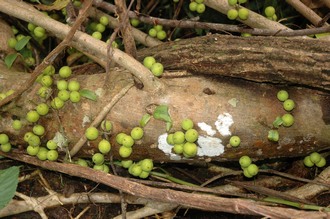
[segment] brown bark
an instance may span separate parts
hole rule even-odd
[[[207,136],[207,134],[198,127],[197,123],[204,122],[212,126],[216,130],[214,124],[220,114],[228,113],[232,116],[234,123],[230,128],[231,134],[241,136],[242,142],[238,148],[231,148],[225,147],[224,152],[218,156],[197,156],[194,161],[214,160],[218,161],[237,160],[243,155],[248,155],[256,159],[303,156],[313,151],[329,148],[330,144],[330,114],[329,110],[330,100],[329,94],[319,91],[306,88],[276,86],[271,84],[256,83],[244,80],[198,76],[178,78],[164,77],[160,80],[166,84],[167,88],[164,93],[149,93],[134,87],[116,104],[107,117],[113,122],[114,129],[110,138],[115,158],[119,158],[118,153],[119,145],[115,143],[115,135],[120,132],[128,133],[133,127],[138,125],[141,118],[152,105],[165,104],[169,106],[169,111],[174,124],[171,131],[180,130],[180,121],[185,118],[192,118],[200,135]],[[85,99],[78,104],[66,103],[63,109],[43,117],[40,123],[46,126],[47,134],[43,137],[44,141],[54,137],[54,133],[62,126],[71,148],[78,141],[90,123],[83,122],[87,115],[92,121],[101,110],[123,87],[133,82],[129,73],[120,69],[114,69],[111,73],[110,86],[104,86],[105,74],[83,75],[75,76],[81,83],[81,87],[94,91],[103,92],[96,102]],[[3,114],[3,118],[0,122],[0,132],[8,133],[11,137],[12,143],[20,145],[23,150],[26,146],[22,139],[25,131],[31,131],[31,125],[27,126],[20,132],[13,131],[10,126],[13,116],[23,117],[28,109],[32,109],[40,101],[35,93],[40,85],[35,85],[31,91],[19,99],[16,103],[6,107],[7,113]],[[164,122],[152,119],[144,129],[145,133],[143,140],[135,145],[133,149],[132,159],[152,158],[156,161],[173,161],[171,157],[158,147],[159,136],[166,132]],[[280,102],[276,99],[276,93],[280,88],[285,88],[297,105],[293,112],[295,122],[293,126],[288,128],[279,127],[280,139],[278,143],[274,143],[267,140],[268,131],[272,128],[272,123],[276,117],[285,113]],[[78,156],[89,156],[94,152],[100,139],[87,143],[78,154]],[[221,144],[227,146],[230,136],[222,136],[218,132],[214,137],[222,140]],[[238,102],[236,108],[229,103],[235,97]],[[181,160],[175,162],[187,162],[186,158]],[[5,81],[8,86],[11,82]],[[220,150],[219,144],[216,150]]]
[[[328,54],[330,53],[330,42],[313,39],[270,37],[251,37],[247,38],[218,35],[211,35],[203,37],[166,43],[152,48],[140,51],[140,58],[149,55],[154,55],[156,59],[162,63],[167,70],[187,70],[194,73],[226,76],[245,79],[260,82],[266,82],[299,85],[318,88],[330,91],[330,58]]]

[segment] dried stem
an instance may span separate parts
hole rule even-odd
[[[134,38],[132,32],[132,28],[129,21],[129,17],[127,15],[129,9],[127,8],[126,3],[125,1],[119,0],[115,0],[116,5],[119,10],[117,11],[118,15],[119,22],[121,23],[120,27],[120,31],[122,35],[123,39],[123,43],[125,48],[125,52],[135,58],[136,58],[137,52],[135,43]],[[135,0],[131,0],[130,7],[134,1]]]
[[[132,27],[132,33],[134,37],[135,40],[139,42],[148,47],[156,46],[162,43],[161,41],[155,38],[151,37],[147,34],[143,32],[136,28]],[[89,10],[89,16],[90,16],[98,20],[100,17],[104,16],[108,17],[109,21],[109,27],[115,29],[117,26],[118,28],[119,23],[117,19],[93,7]]]
[[[134,84],[129,84],[116,94],[114,96],[111,100],[103,109],[98,115],[95,119],[91,124],[91,126],[97,127],[102,121],[105,116],[107,115],[112,108],[128,91],[133,85]],[[70,151],[70,155],[71,157],[75,155],[81,148],[86,142],[88,140],[84,134],[79,140],[72,148]]]
[[[328,32],[330,31],[330,27],[326,26],[325,27],[306,29],[296,30],[292,30],[285,26],[277,22],[272,21],[252,11],[250,11],[249,19],[246,21],[242,21],[250,27],[241,27],[237,25],[232,25],[215,23],[201,22],[190,20],[172,20],[155,17],[150,16],[142,14],[138,14],[132,11],[131,10],[128,14],[130,18],[135,18],[145,23],[152,24],[160,24],[164,26],[178,28],[197,28],[214,30],[222,32],[228,32],[249,33],[253,35],[266,36],[303,36],[315,34]],[[231,7],[229,6],[227,1],[222,1],[208,0],[204,2],[209,5],[208,6],[213,8],[218,11],[225,14]],[[109,3],[105,2],[94,1],[94,5],[101,7],[109,11],[114,13],[116,10],[116,6]]]
[[[133,182],[126,178],[117,176],[74,164],[68,164],[46,161],[41,161],[34,157],[28,155],[15,153],[16,152],[6,153],[0,152],[0,155],[51,170],[67,174],[72,176],[76,176],[84,178],[121,190],[126,193],[137,196],[151,199],[155,201],[165,202],[175,204],[182,205],[186,207],[212,211],[218,211],[242,214],[259,215],[278,218],[278,217],[285,218],[327,218],[330,214],[326,212],[312,212],[279,207],[266,206],[261,203],[250,200],[218,197],[213,195],[190,193],[168,189],[164,189],[154,188]]]
[[[318,15],[311,9],[305,5],[299,0],[286,0],[286,2],[296,9],[296,10],[312,23],[314,26],[318,26],[320,22],[321,20],[322,22],[322,18]],[[329,24],[325,23],[326,26],[329,26],[327,25]]]

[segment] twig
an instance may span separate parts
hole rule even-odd
[[[103,172],[73,164],[66,163],[68,164],[46,161],[41,161],[34,157],[23,154],[18,154],[14,152],[6,153],[0,152],[0,155],[6,157],[17,160],[51,170],[60,172],[74,176],[82,177],[93,181],[101,183],[114,188],[122,190],[127,193],[141,197],[148,198],[158,201],[181,205],[185,206],[189,208],[194,208],[211,211],[219,211],[243,214],[260,215],[271,217],[284,217],[299,218],[303,215],[306,218],[320,218],[330,216],[330,213],[322,212],[311,212],[279,207],[266,206],[262,204],[251,200],[232,198],[226,198],[209,195],[176,191],[169,189],[159,189],[146,186],[129,180],[129,179],[109,174]]]
[[[314,11],[305,5],[299,0],[286,0],[286,2],[296,9],[296,10],[312,23],[314,26],[318,26],[320,21],[323,19],[317,15]],[[328,25],[326,22],[325,25]]]
[[[109,112],[112,108],[128,91],[133,85],[134,84],[129,84],[116,94],[114,96],[111,100],[102,110],[90,125],[95,127],[97,126],[101,123],[103,119]],[[70,151],[70,156],[74,156],[81,148],[85,143],[86,143],[87,139],[84,134],[72,148]]]
[[[289,195],[282,192],[277,191],[264,187],[252,185],[242,182],[234,181],[230,184],[244,188],[248,190],[256,192],[263,195],[280,198],[285,200],[297,202],[307,204],[312,204],[314,203],[298,198],[297,198],[294,196]]]
[[[326,26],[325,27],[315,28],[296,30],[292,30],[287,27],[276,22],[271,21],[264,17],[254,12],[250,11],[251,17],[249,19],[252,28],[246,27],[241,27],[237,25],[232,25],[215,23],[201,22],[190,20],[172,20],[138,14],[132,11],[127,14],[132,18],[136,18],[145,23],[152,24],[157,23],[167,27],[184,28],[197,28],[214,30],[224,32],[224,31],[231,32],[245,33],[249,33],[253,35],[266,36],[286,36],[290,37],[299,36],[303,36],[316,34],[328,32],[330,31],[330,27]],[[104,8],[112,12],[115,12],[116,6],[106,2],[99,2],[94,0],[94,5]],[[215,9],[221,12],[225,12],[229,6],[220,5],[216,2],[208,0],[209,4]],[[258,23],[258,26],[254,26],[253,23]],[[275,23],[277,25],[271,25]]]
[[[62,42],[56,46],[56,48],[49,53],[44,59],[41,64],[37,66],[31,75],[29,80],[25,83],[21,85],[21,88],[11,95],[0,101],[0,107],[9,102],[15,99],[28,89],[34,83],[38,76],[42,71],[44,69],[53,62],[58,55],[67,47],[74,36],[75,32],[77,31],[81,24],[85,19],[87,15],[87,12],[89,8],[92,4],[92,0],[88,0],[84,5],[76,21],[68,33],[64,38]],[[42,20],[45,16],[42,12],[36,11],[37,16],[41,18],[38,19]],[[14,5],[12,9],[17,10]],[[2,6],[0,8],[5,7],[9,7],[7,6]]]
[[[44,211],[44,208],[37,199],[30,197],[27,196],[21,193],[17,192],[15,192],[15,195],[20,198],[24,200],[25,204],[27,205],[33,210],[39,214],[42,219],[48,219],[48,218]]]
[[[289,30],[289,28],[277,22],[273,21],[270,20],[263,16],[248,9],[249,11],[249,18],[246,20],[240,20],[239,18],[239,21],[252,28],[266,29],[273,30],[285,30],[285,29]],[[231,9],[234,7],[229,5],[228,0],[205,0],[204,3],[209,7],[222,13],[226,15],[229,9]]]
[[[192,186],[174,183],[170,182],[165,182],[153,181],[134,179],[134,178],[129,180],[136,182],[146,185],[158,187],[167,188],[179,189],[185,191],[198,192],[203,193],[207,193],[215,195],[226,196],[231,196],[244,198],[259,199],[253,194],[249,194],[239,193],[235,191],[234,192],[230,191],[228,192],[225,190],[219,187],[209,188],[197,186]],[[157,177],[160,178],[162,177]]]
[[[126,3],[125,1],[119,0],[115,0],[116,5],[119,10],[117,11],[120,24],[120,31],[122,35],[123,39],[123,43],[125,48],[125,52],[135,58],[136,58],[137,52],[135,42],[132,33],[132,28],[129,21],[127,14],[131,7],[134,1],[135,0],[131,0],[129,7],[127,9]]]
[[[149,203],[145,206],[139,209],[133,211],[127,212],[127,217],[130,219],[138,219],[147,217],[155,214],[164,212],[165,211],[169,211],[177,207],[177,205],[175,204],[171,204],[159,202],[147,202]],[[113,218],[114,219],[120,219],[121,217],[121,215],[119,215]]]
[[[19,182],[23,182],[23,181],[31,179],[31,178],[36,176],[39,175],[40,175],[40,170],[38,169],[34,171],[30,174],[26,175],[24,175],[20,177],[19,176],[19,180],[18,178]]]
[[[184,181],[180,179],[174,177],[168,174],[152,171],[151,170],[150,175],[159,177],[172,181],[170,182],[174,182],[182,185],[194,186],[198,186],[198,185]]]
[[[293,195],[300,198],[311,198],[318,194],[323,193],[321,192],[329,191],[329,187],[327,186],[321,185],[314,183],[315,181],[318,182],[323,182],[329,185],[330,181],[330,166],[329,166],[318,175],[314,180],[314,181],[304,185],[298,188],[296,188],[286,192],[288,194]]]
[[[136,49],[134,40],[132,36],[131,30],[131,26],[129,25],[129,21],[127,16],[127,12],[131,7],[134,1],[135,0],[131,0],[131,2],[128,9],[126,7],[126,3],[122,1],[118,1],[118,3],[121,7],[121,11],[122,9],[124,11],[120,13],[120,19],[121,21],[114,31],[111,35],[107,46],[107,55],[106,72],[107,74],[106,81],[109,82],[109,75],[111,63],[111,59],[113,52],[113,48],[112,44],[114,41],[119,31],[121,31],[124,36],[124,43],[126,52],[136,58]]]
[[[89,193],[84,192],[82,193],[74,193],[67,197],[60,193],[54,193],[53,195],[49,195],[38,197],[28,197],[27,201],[23,198],[23,200],[18,200],[12,199],[4,208],[0,210],[0,218],[7,217],[13,215],[19,214],[25,212],[34,210],[35,206],[30,204],[29,200],[33,200],[33,203],[36,203],[44,209],[49,208],[55,207],[61,205],[65,205],[85,203],[120,203],[120,197],[118,194],[106,193]],[[133,196],[126,195],[126,198],[129,204],[137,204],[142,205],[148,203],[148,199],[139,198],[139,199]],[[17,193],[18,197],[27,197],[21,194],[22,193]],[[56,199],[60,200],[60,202],[53,201]]]
[[[90,206],[88,206],[84,208],[74,219],[80,219],[90,208]]]
[[[321,27],[322,26],[328,21],[330,17],[330,13],[327,13],[318,24],[317,27]]]
[[[135,40],[139,42],[148,47],[156,46],[162,43],[161,41],[155,38],[151,37],[147,34],[143,32],[136,28],[132,27],[132,33],[134,37]],[[93,7],[92,7],[89,12],[89,15],[94,18],[98,19],[102,16],[104,16],[108,17],[109,21],[109,26],[114,29],[117,27],[118,27],[119,23],[117,19]]]
[[[330,188],[330,184],[328,183],[324,183],[319,181],[313,180],[311,180],[295,176],[294,176],[290,174],[285,173],[274,170],[269,169],[267,170],[259,170],[260,173],[269,173],[281,176],[287,178],[303,182],[319,185],[324,186]]]
[[[201,186],[205,186],[219,179],[227,176],[240,175],[242,174],[242,171],[234,171],[234,170],[231,172],[224,173],[218,174],[219,175],[213,177],[202,184]]]

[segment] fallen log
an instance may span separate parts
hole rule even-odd
[[[221,161],[238,159],[243,155],[248,155],[256,159],[303,156],[313,151],[317,151],[329,148],[330,144],[330,115],[329,111],[330,99],[328,93],[306,88],[291,86],[287,87],[228,78],[199,76],[195,75],[177,78],[165,77],[174,73],[167,73],[160,81],[167,85],[165,91],[158,93],[151,93],[132,87],[116,104],[107,115],[107,119],[111,120],[114,128],[110,138],[115,158],[119,158],[118,151],[119,146],[115,141],[115,135],[120,132],[129,133],[134,126],[138,126],[142,116],[158,105],[167,105],[173,122],[173,126],[170,133],[180,129],[180,121],[185,118],[192,118],[201,137],[199,141],[199,155],[194,160]],[[131,76],[127,71],[116,68],[110,72],[109,85],[105,74],[79,75],[74,77],[81,83],[81,87],[98,93],[99,97],[96,102],[86,99],[76,104],[67,102],[62,110],[54,110],[48,115],[41,118],[40,123],[45,126],[47,132],[42,141],[54,138],[55,133],[61,130],[69,141],[70,148],[84,135],[84,131],[103,108],[123,87],[133,83]],[[151,158],[157,161],[167,161],[186,162],[187,160],[171,152],[171,147],[165,143],[166,133],[166,123],[152,118],[144,129],[145,137],[134,146],[133,153],[130,158],[134,159]],[[40,100],[36,93],[40,85],[36,85],[29,92],[25,94],[13,104],[3,107],[6,111],[2,116],[0,132],[9,134],[14,145],[22,145],[22,149],[27,146],[23,139],[24,133],[32,129],[32,124],[28,124],[19,132],[12,130],[11,125],[13,118],[23,118],[28,110],[33,109]],[[286,89],[296,104],[296,108],[292,111],[296,122],[290,127],[282,127],[278,129],[280,137],[278,142],[268,141],[268,131],[273,129],[272,124],[276,117],[286,113],[276,95],[279,89]],[[91,156],[96,150],[101,135],[97,140],[89,142],[82,147],[77,156]],[[236,148],[227,147],[231,135],[238,135],[241,139],[241,145]],[[7,80],[8,84],[13,83]]]

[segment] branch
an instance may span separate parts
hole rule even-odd
[[[289,28],[277,22],[269,20],[263,16],[248,9],[249,11],[249,17],[247,20],[243,21],[244,20],[238,20],[241,22],[253,28],[277,30],[289,29]],[[204,2],[207,6],[212,8],[226,15],[228,10],[234,8],[228,4],[228,0],[205,0]]]
[[[320,22],[321,20],[322,22],[322,18],[318,15],[311,9],[304,4],[299,0],[286,0],[286,2],[292,6],[294,8],[307,19],[315,26],[318,26]],[[327,26],[328,26],[327,22],[326,25]]]
[[[249,10],[249,19],[245,21],[240,21],[248,25],[250,27],[241,27],[237,25],[222,24],[216,23],[201,22],[190,20],[172,20],[149,16],[142,14],[138,14],[132,11],[128,13],[129,17],[138,19],[143,22],[149,24],[160,24],[164,26],[176,28],[190,28],[194,29],[197,28],[214,30],[222,32],[228,32],[249,33],[253,35],[266,36],[303,36],[316,34],[328,32],[330,31],[330,27],[326,26],[318,28],[314,28],[297,30],[293,30],[277,22],[272,21],[266,18],[259,14]],[[231,8],[226,0],[217,2],[218,1],[209,0],[204,2],[210,7],[224,14]],[[113,13],[117,12],[116,11],[116,6],[106,2],[94,1],[94,5],[98,7],[103,8]]]
[[[126,3],[125,1],[119,0],[115,0],[115,2],[119,10],[117,11],[118,15],[119,22],[121,23],[120,27],[120,31],[122,35],[124,47],[125,47],[125,52],[135,58],[136,58],[136,51],[137,53],[135,42],[132,33],[132,27],[130,24],[129,18],[127,15],[127,13],[130,8],[127,8]],[[130,6],[135,1],[131,0],[131,1]]]
[[[29,211],[35,211],[35,208],[42,209],[55,207],[60,205],[64,205],[84,203],[120,203],[120,197],[118,194],[104,193],[90,193],[85,192],[81,193],[76,193],[72,194],[68,197],[65,197],[65,195],[59,193],[55,193],[44,196],[33,198],[35,197],[27,197],[20,193],[15,195],[17,195],[25,200],[22,201],[13,199],[10,203],[0,210],[0,218],[4,217],[18,214]],[[126,200],[131,204],[147,204],[149,200],[135,197],[127,195]]]
[[[158,45],[162,43],[161,41],[157,39],[152,37],[136,28],[132,27],[132,33],[134,37],[135,40],[139,42],[148,47],[150,47]],[[108,17],[109,21],[109,24],[108,24],[110,28],[115,29],[119,24],[117,19],[93,7],[89,9],[89,16],[90,16],[98,20],[100,17],[104,16]]]
[[[116,93],[109,103],[104,107],[102,111],[98,113],[98,115],[95,119],[91,124],[90,126],[92,126],[96,127],[100,124],[102,120],[110,111],[113,107],[128,91],[133,85],[131,84],[129,84],[120,91],[121,92]],[[82,146],[86,143],[87,139],[85,135],[82,135],[78,142],[74,145],[70,151],[70,156],[73,156],[80,150]]]
[[[41,161],[36,158],[23,154],[19,154],[14,152],[8,153],[0,152],[0,155],[6,157],[33,165],[74,176],[85,178],[95,182],[104,184],[111,187],[132,195],[150,199],[157,201],[181,205],[191,208],[195,208],[210,211],[218,211],[242,214],[259,215],[278,218],[279,217],[292,218],[327,218],[330,214],[326,212],[311,212],[291,209],[287,208],[266,206],[261,203],[250,200],[231,198],[226,198],[210,195],[177,191],[170,189],[162,189],[146,186],[132,181],[126,178],[98,171],[91,168],[84,167],[74,164],[68,164],[46,161]]]
[[[330,177],[330,167],[328,167],[320,173],[313,181],[314,182],[309,183],[297,188],[286,192],[288,194],[293,195],[299,198],[301,198],[308,199],[313,197],[317,194],[320,194],[324,192],[329,191]],[[327,185],[319,185],[318,181],[323,183]]]

